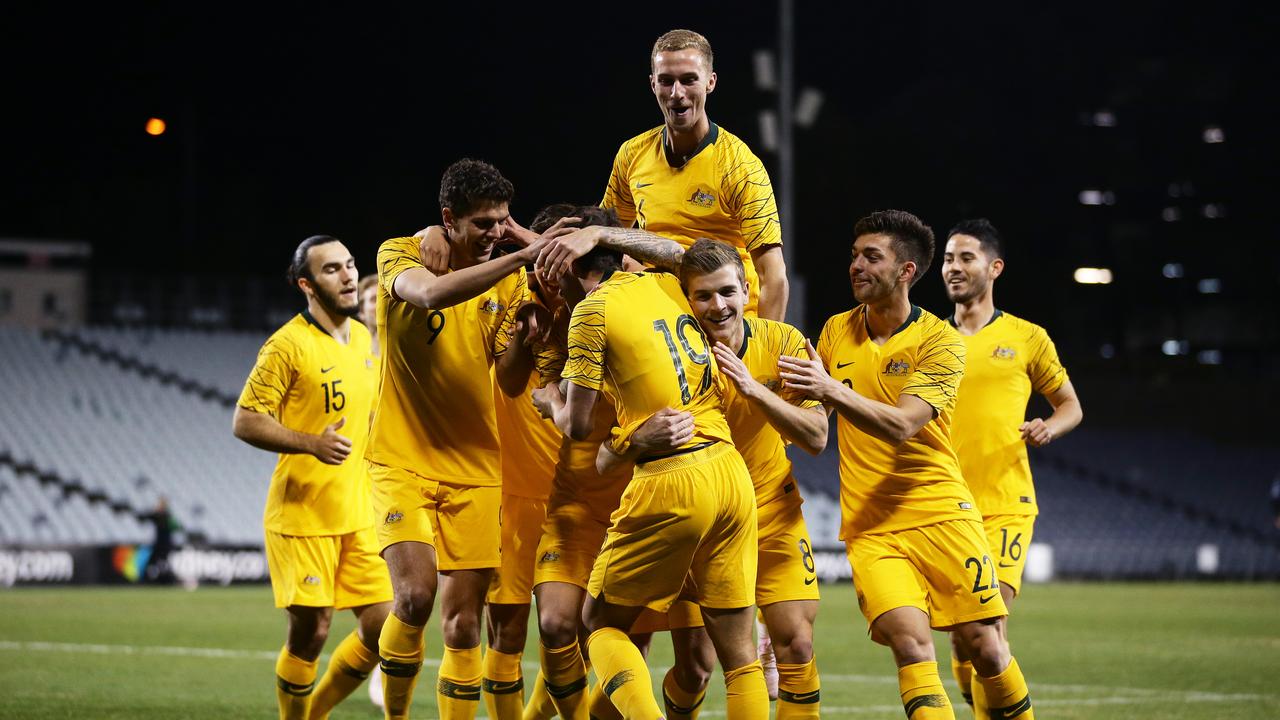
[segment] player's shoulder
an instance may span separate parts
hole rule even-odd
[[[298,313],[274,331],[267,339],[267,344],[288,343],[297,343],[304,339],[310,331],[310,323],[303,313]]]
[[[1005,333],[1030,341],[1047,340],[1050,336],[1045,328],[1031,321],[1012,314],[1005,311],[1001,311],[1000,321],[1004,328]]]
[[[788,352],[797,345],[803,346],[805,341],[804,335],[800,330],[785,322],[757,317],[744,318],[746,326],[752,340],[760,342],[775,353]]]
[[[852,334],[852,328],[855,322],[861,318],[865,306],[859,305],[846,311],[830,316],[824,324],[821,335],[830,337],[834,339],[841,336]]]
[[[917,307],[919,315],[915,322],[920,339],[920,345],[939,343],[963,345],[963,338],[949,320],[940,317],[926,309]]]
[[[763,168],[763,163],[743,139],[721,127],[717,127],[717,136],[713,145],[721,166],[727,170],[740,169],[746,171],[750,171]]]
[[[648,149],[661,144],[664,126],[659,125],[626,140],[622,143],[619,150],[620,154],[630,156],[639,151]]]
[[[381,255],[385,252],[398,253],[408,253],[417,258],[419,250],[419,238],[409,236],[407,237],[397,237],[388,239],[381,243],[377,254]]]
[[[358,321],[353,320],[349,322],[350,334],[348,342],[354,347],[370,348],[372,343],[372,335],[366,326],[362,323]]]

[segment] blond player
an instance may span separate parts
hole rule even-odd
[[[712,48],[704,36],[689,30],[672,30],[659,37],[651,51],[650,87],[664,118],[664,124],[624,142],[616,155],[601,207],[615,209],[624,228],[632,225],[669,238],[688,248],[700,236],[720,239],[736,247],[743,261],[751,294],[746,305],[747,313],[777,320],[784,319],[789,291],[776,203],[767,170],[741,139],[711,122],[706,114],[706,100],[716,87]]]
[[[451,249],[449,270],[439,275],[423,267],[418,238],[396,238],[383,243],[378,254],[379,284],[378,313],[382,366],[380,393],[366,456],[373,486],[379,544],[390,571],[396,598],[380,640],[387,717],[406,717],[423,655],[423,631],[435,599],[438,575],[444,647],[436,693],[441,718],[474,718],[481,698],[482,660],[480,641],[482,608],[494,569],[500,566],[501,473],[493,378],[511,396],[523,392],[531,370],[522,353],[505,353],[511,343],[523,344],[526,326],[517,319],[526,292],[523,266],[537,255],[538,245],[490,260],[495,243],[512,232],[508,209],[513,187],[491,164],[463,159],[448,167],[441,181],[440,200],[443,224]]]
[[[1001,596],[1008,607],[1021,588],[1021,579],[1038,509],[1026,446],[1041,447],[1073,430],[1083,418],[1082,406],[1045,329],[995,308],[993,283],[1004,271],[1002,242],[998,230],[986,219],[964,220],[950,230],[943,258],[942,275],[949,299],[956,304],[950,321],[963,338],[967,355],[965,374],[959,388],[954,417],[953,441],[964,477],[981,512],[988,542],[999,572]],[[980,718],[988,711],[981,684],[972,683],[973,666],[956,643],[952,655],[952,671],[965,697]],[[1046,397],[1054,409],[1047,419],[1024,420],[1032,390]],[[1007,621],[1001,621],[1002,634],[1006,633]]]
[[[849,271],[856,307],[827,320],[816,353],[808,346],[806,356],[780,360],[783,382],[839,413],[842,528],[860,606],[874,640],[891,648],[897,666],[901,698],[907,717],[916,720],[955,717],[937,671],[930,629],[951,631],[968,656],[998,718],[1033,718],[1027,684],[999,631],[998,620],[1007,614],[981,521],[952,446],[951,431],[956,391],[964,372],[965,345],[950,324],[910,303],[909,289],[927,270],[934,253],[933,232],[911,213],[893,210],[874,213],[857,222]]]
[[[310,236],[297,247],[289,268],[289,281],[307,297],[307,309],[280,328],[266,341],[248,378],[234,414],[233,434],[250,445],[281,454],[271,480],[264,518],[266,551],[276,604],[288,613],[288,636],[276,664],[278,706],[282,718],[327,717],[329,710],[353,691],[376,665],[378,640],[392,594],[386,566],[378,556],[368,480],[361,458],[368,435],[368,419],[376,395],[376,378],[369,334],[362,325],[349,321],[358,311],[355,259],[341,242],[330,236]],[[335,609],[353,609],[359,627],[336,647],[327,672],[314,692],[317,664]]]
[[[626,718],[655,719],[663,715],[650,689],[649,673],[641,654],[625,634],[645,607],[664,614],[689,582],[725,671],[730,716],[761,719],[768,716],[768,700],[761,669],[750,639],[755,578],[756,517],[749,475],[734,446],[720,406],[723,392],[709,347],[674,276],[663,273],[624,273],[615,265],[605,271],[590,295],[575,307],[569,329],[569,356],[563,376],[569,385],[565,399],[552,390],[556,421],[573,439],[586,439],[595,429],[595,407],[602,392],[617,410],[618,429],[610,440],[611,452],[635,460],[635,468],[591,573],[584,612],[590,658],[613,703]],[[656,413],[689,415],[667,448],[658,453],[630,447],[638,427]],[[579,274],[590,253],[575,265]]]

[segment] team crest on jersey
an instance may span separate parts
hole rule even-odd
[[[890,359],[884,369],[883,374],[893,376],[904,376],[910,374],[910,364],[905,360],[900,360]]]
[[[504,307],[502,304],[492,300],[487,300],[481,307],[482,311],[492,314],[499,314],[503,311]]]
[[[996,346],[992,353],[991,357],[994,359],[1011,360],[1015,358],[1017,354],[1015,349],[1010,347]]]
[[[303,583],[309,585],[320,585],[320,579],[316,576],[312,575],[308,575],[303,578]]]
[[[403,513],[398,511],[392,511],[387,514],[384,521],[384,525],[393,524],[403,519]]]
[[[557,562],[560,558],[559,554],[553,551],[548,551],[543,554],[539,561],[540,563],[544,563]]]
[[[692,191],[686,202],[699,208],[704,209],[709,209],[714,207],[716,202],[716,198],[709,188],[702,186],[697,186]]]

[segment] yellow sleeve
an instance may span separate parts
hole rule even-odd
[[[637,213],[631,190],[629,177],[630,169],[630,158],[629,143],[624,143],[619,148],[614,160],[608,184],[603,198],[600,203],[601,208],[616,210],[621,227],[628,228],[634,224]]]
[[[423,267],[419,253],[417,238],[396,238],[385,241],[380,247],[377,256],[377,262],[379,283],[385,292],[392,298],[398,298],[393,290],[395,279],[406,270],[417,267]]]
[[[568,358],[562,374],[563,378],[588,389],[601,390],[603,383],[603,367],[605,352],[605,304],[602,297],[590,296],[575,307],[571,318],[568,337]]]
[[[502,356],[508,348],[515,331],[516,318],[521,306],[533,299],[528,288],[526,272],[522,267],[516,275],[516,284],[506,299],[506,309],[499,329],[494,338],[493,354],[495,358]]]
[[[947,328],[940,325],[939,329],[922,339],[915,371],[908,379],[900,394],[916,396],[930,405],[938,412],[954,409],[956,393],[963,375],[966,349],[961,337],[954,331],[946,332]]]
[[[777,350],[776,355],[781,356],[788,356],[802,358],[808,358],[805,338],[799,330],[789,324],[779,323],[771,326],[776,334]],[[820,406],[821,402],[808,397],[801,393],[796,392],[789,387],[784,387],[779,394],[785,401],[802,408],[811,408]]]
[[[279,418],[279,409],[296,376],[296,358],[301,349],[291,340],[278,332],[269,339],[260,350],[238,401],[239,406],[249,410]]]
[[[763,164],[750,150],[743,146],[731,161],[725,176],[725,187],[723,192],[729,212],[738,220],[743,244],[750,253],[771,245],[782,245],[782,239],[778,211],[769,176]]]
[[[831,358],[832,346],[835,341],[833,337],[833,325],[839,316],[834,316],[825,323],[820,335],[816,350],[825,368],[829,374],[831,368]]]
[[[1053,394],[1067,381],[1067,374],[1059,359],[1055,345],[1043,329],[1035,325],[1029,344],[1031,352],[1027,370],[1033,389],[1043,395]]]
[[[553,382],[557,382],[561,379],[567,359],[567,354],[564,348],[554,343],[541,343],[534,346],[534,356],[535,368],[539,378],[537,386],[541,387]]]

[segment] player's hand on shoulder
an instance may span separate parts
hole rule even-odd
[[[693,438],[695,427],[693,415],[686,411],[680,411],[665,407],[646,419],[631,437],[631,445],[639,450],[641,454],[659,454],[676,450],[690,442]]]
[[[720,372],[730,379],[739,392],[745,396],[753,399],[759,397],[762,392],[769,392],[766,388],[753,377],[743,361],[728,346],[721,342],[716,342],[712,349]]]
[[[337,433],[345,423],[345,416],[334,423],[327,425],[321,434],[316,436],[313,449],[311,454],[323,463],[334,465],[342,464],[350,454],[352,449],[352,443],[350,439]]]
[[[516,337],[523,345],[530,345],[547,342],[552,326],[553,318],[551,312],[537,302],[526,302],[517,309],[516,318]]]
[[[1042,447],[1049,444],[1054,438],[1053,434],[1043,419],[1039,418],[1022,423],[1019,429],[1023,440],[1033,447]]]
[[[811,342],[806,339],[806,357],[781,356],[778,364],[779,374],[785,386],[803,394],[809,398],[826,403],[843,386],[829,375]]]
[[[560,227],[558,222],[543,235],[547,242],[537,260],[537,268],[544,277],[557,278],[569,273],[575,260],[585,255],[597,246],[602,238],[606,228],[595,226],[574,230]]]
[[[442,226],[428,226],[413,235],[419,239],[419,250],[422,263],[427,270],[436,275],[443,275],[449,270],[450,256],[450,248],[445,230]]]

